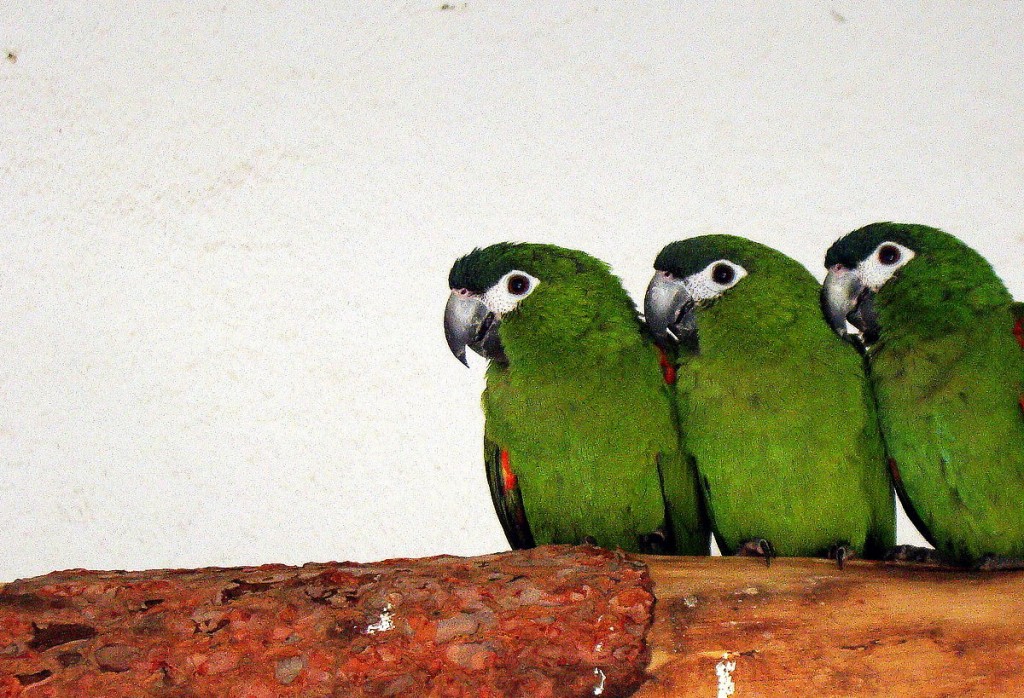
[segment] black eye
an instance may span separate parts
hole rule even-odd
[[[878,255],[878,259],[882,264],[889,265],[897,263],[901,258],[900,250],[895,245],[883,245],[879,250]]]
[[[735,272],[733,268],[726,264],[717,264],[712,271],[712,279],[720,285],[726,285],[733,281],[735,277]]]
[[[509,277],[507,284],[508,291],[512,294],[517,296],[525,294],[530,289],[530,282],[528,278],[522,275],[517,274]]]

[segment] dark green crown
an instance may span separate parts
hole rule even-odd
[[[602,262],[582,252],[547,244],[501,242],[484,248],[477,248],[454,263],[449,275],[449,287],[453,289],[463,288],[478,294],[483,293],[492,286],[504,275],[514,268],[538,277],[543,277],[545,272],[583,273],[590,271],[608,271],[608,267]]]
[[[701,236],[671,243],[662,249],[654,262],[655,270],[667,272],[679,278],[685,278],[706,268],[710,263],[725,258],[742,266],[751,274],[757,270],[759,258],[764,259],[766,254],[779,254],[773,249],[761,244],[738,236],[718,234]]]
[[[475,293],[483,293],[514,267],[511,262],[519,243],[503,242],[484,248],[476,248],[468,254],[458,259],[452,267],[449,276],[449,287],[453,289],[463,288]]]
[[[937,229],[919,225],[901,224],[889,222],[881,222],[866,226],[847,234],[835,242],[826,253],[825,267],[830,268],[838,263],[848,268],[853,268],[870,255],[881,243],[889,241],[898,243],[916,251],[920,250],[920,233],[947,235]]]

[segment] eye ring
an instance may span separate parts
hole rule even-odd
[[[510,276],[507,282],[507,286],[508,292],[516,296],[521,296],[527,293],[530,289],[530,281],[526,276],[519,274],[515,274]]]
[[[877,257],[880,263],[888,266],[898,263],[902,256],[900,251],[895,245],[884,245],[879,249]]]
[[[726,285],[732,282],[736,276],[735,271],[729,264],[719,263],[713,267],[711,274],[712,280],[719,285]]]

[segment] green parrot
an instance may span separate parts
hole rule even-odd
[[[821,301],[830,324],[840,336],[847,337],[847,320],[858,329],[869,360],[871,378],[897,491],[910,517],[944,560],[960,565],[999,566],[1003,560],[1024,558],[1024,418],[1021,397],[1024,392],[1024,328],[1021,310],[985,259],[951,234],[921,225],[876,223],[847,234],[832,245],[825,258],[827,273]]]
[[[484,458],[493,503],[510,545],[515,549],[541,544],[586,542],[638,552],[709,554],[709,535],[693,473],[682,454],[671,394],[656,348],[640,322],[634,303],[604,263],[582,252],[545,244],[501,243],[473,251],[455,262],[448,277],[451,293],[445,312],[445,333],[450,349],[464,364],[467,346],[489,360],[482,402],[485,415]]]
[[[769,564],[773,556],[829,556],[840,564],[855,555],[877,559],[892,547],[895,539],[895,501],[863,361],[856,351],[833,334],[820,315],[820,285],[802,265],[772,248],[732,235],[707,235],[668,244],[659,254],[645,300],[645,318],[660,343],[680,347],[678,409],[685,450],[694,458],[715,537],[723,554],[762,555]]]

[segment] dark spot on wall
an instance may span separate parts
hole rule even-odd
[[[8,62],[13,64],[17,62],[18,56],[16,52],[11,50],[6,53],[6,59]]]

